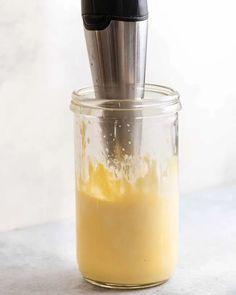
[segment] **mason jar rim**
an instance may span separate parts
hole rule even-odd
[[[145,92],[144,98],[140,99],[111,99],[113,100],[105,99],[95,99],[95,91],[93,87],[83,88],[79,90],[72,93],[71,110],[76,113],[80,113],[86,110],[111,111],[131,111],[133,112],[143,110],[147,111],[150,110],[160,114],[175,113],[181,110],[181,105],[179,97],[179,93],[175,90],[171,88],[164,86],[152,84],[145,84],[144,94]]]

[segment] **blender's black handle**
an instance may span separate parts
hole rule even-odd
[[[134,22],[146,20],[148,17],[148,11],[147,0],[82,0],[82,14],[85,28],[88,30],[102,30],[106,28],[109,24],[111,20],[124,21]]]

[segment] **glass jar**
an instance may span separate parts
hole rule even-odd
[[[168,280],[172,275],[176,266],[178,247],[178,206],[179,201],[178,180],[178,112],[181,108],[178,93],[170,88],[154,85],[145,85],[145,98],[134,100],[96,100],[93,88],[84,89],[73,93],[71,107],[74,114],[75,151],[76,191],[76,212],[77,254],[79,267],[82,275],[86,280],[96,285],[111,288],[131,289],[148,287],[158,285]]]

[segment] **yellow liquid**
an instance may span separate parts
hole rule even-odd
[[[177,161],[174,157],[170,162],[167,171],[166,180],[161,183],[157,175],[156,162],[145,159],[148,169],[144,174],[133,183],[127,180],[114,177],[113,173],[101,164],[94,166],[90,164],[88,181],[80,180],[78,184],[77,199],[77,252],[80,271],[85,278],[99,282],[123,285],[141,285],[157,283],[169,279],[175,269],[177,257],[178,231],[178,197],[177,174]]]

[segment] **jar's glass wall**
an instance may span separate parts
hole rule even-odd
[[[91,107],[90,112],[76,112],[74,120],[75,124],[76,197],[77,225],[77,253],[80,270],[83,276],[91,282],[105,286],[126,287],[138,287],[158,284],[168,280],[174,271],[177,259],[178,237],[178,112],[173,112],[163,115],[143,115],[142,109],[136,111],[124,109],[112,111],[104,110],[98,114]]]

